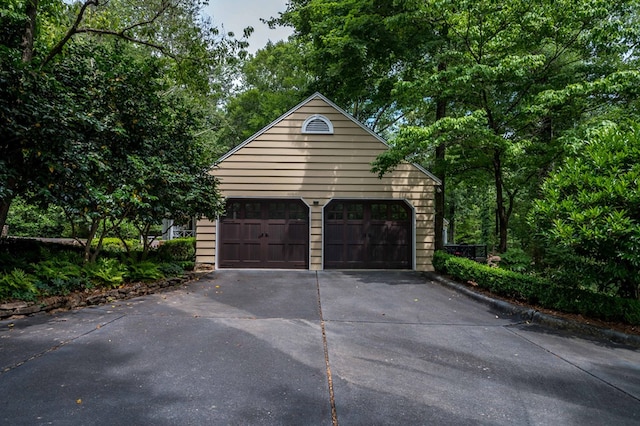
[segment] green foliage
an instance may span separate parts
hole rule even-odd
[[[640,324],[640,301],[615,297],[576,288],[559,286],[541,277],[495,268],[466,259],[456,257],[439,251],[434,254],[433,264],[436,270],[463,282],[473,281],[481,288],[487,289],[498,295],[521,300],[544,307],[570,313],[575,313],[608,321],[622,321],[631,324]]]
[[[118,287],[124,283],[126,274],[129,272],[126,266],[116,259],[104,258],[100,258],[93,264],[88,264],[86,268],[90,277],[100,285],[106,285],[114,288]]]
[[[199,216],[214,217],[220,209],[215,180],[208,172],[211,156],[203,134],[209,133],[210,117],[234,80],[229,68],[246,43],[221,34],[200,14],[203,3],[197,0],[135,4],[119,0],[97,5],[90,2],[83,6],[59,1],[33,2],[36,26],[33,32],[25,31],[24,1],[0,5],[0,18],[4,31],[0,38],[0,147],[0,227],[5,224],[8,210],[17,194],[44,209],[49,205],[61,206],[71,223],[73,236],[82,235],[90,241],[96,236],[133,234],[121,230],[125,221],[135,225],[135,236],[169,215],[176,218]],[[17,229],[27,223],[16,216],[10,220],[19,232],[45,234],[41,229]],[[87,244],[86,259],[95,260],[97,253]],[[27,50],[31,40],[36,48]],[[62,38],[67,31],[71,38]]]
[[[269,43],[252,57],[245,61],[242,68],[242,91],[227,102],[225,106],[226,113],[225,117],[227,125],[218,136],[219,140],[226,144],[226,150],[239,144],[269,124],[277,117],[283,114],[300,102],[301,98],[310,93],[312,77],[304,68],[304,63],[305,58],[302,44],[293,41],[285,42],[281,41],[275,44]]]
[[[122,239],[113,237],[107,237],[102,239],[102,250],[111,253],[120,253],[137,250],[141,248],[140,241],[131,239],[122,241]],[[99,241],[94,239],[92,242],[93,247],[97,246]]]
[[[634,125],[629,128],[606,122],[602,127],[591,129],[582,141],[576,142],[573,153],[560,168],[547,179],[542,188],[542,199],[536,202],[529,219],[539,230],[540,245],[547,248],[545,256],[546,264],[563,277],[581,277],[587,286],[593,285],[601,291],[617,288],[617,294],[623,297],[640,298],[640,219],[640,126]]]
[[[57,258],[46,260],[34,264],[34,274],[42,281],[47,282],[55,280],[67,281],[74,278],[80,278],[83,274],[82,268],[80,264]]]
[[[141,262],[132,262],[127,265],[127,269],[125,275],[128,281],[153,281],[158,280],[164,278],[164,274],[161,270],[160,265],[150,261],[143,261]]]
[[[519,248],[509,248],[506,252],[501,254],[500,257],[499,267],[505,269],[516,272],[526,272],[531,269],[532,259],[525,251]]]
[[[85,275],[80,277],[65,279],[55,278],[48,281],[44,281],[38,280],[36,283],[38,290],[40,296],[64,296],[74,291],[77,291],[93,287],[91,282]]]
[[[184,275],[185,269],[182,264],[182,262],[178,263],[179,262],[166,262],[158,265],[159,271],[166,277],[175,277]]]
[[[184,270],[187,271],[193,271],[195,268],[195,262],[193,261],[180,261],[179,263]]]
[[[38,290],[36,284],[36,280],[34,276],[27,273],[24,270],[15,268],[5,275],[0,274],[0,300],[12,298],[21,300],[30,301],[35,300],[38,294]]]
[[[69,236],[69,231],[67,221],[61,208],[54,205],[50,205],[44,208],[25,202],[22,198],[17,198],[12,202],[9,216],[6,223],[9,228],[9,235],[13,236],[34,237],[49,237],[54,238],[58,237]]]
[[[193,236],[189,238],[182,238],[165,241],[158,249],[158,257],[163,260],[170,261],[193,261],[195,257],[195,244],[196,240]]]
[[[313,85],[375,129],[391,131],[391,148],[373,163],[375,173],[385,173],[406,160],[423,164],[446,182],[446,198],[450,197],[448,184],[484,190],[492,185],[493,205],[474,212],[476,225],[485,228],[487,211],[495,219],[498,251],[506,251],[510,233],[516,228],[524,246],[529,232],[524,219],[542,180],[564,154],[558,137],[573,131],[578,123],[590,121],[595,114],[616,114],[620,116],[638,108],[638,82],[640,78],[634,46],[640,41],[640,28],[636,22],[640,11],[638,2],[617,1],[563,0],[551,2],[523,0],[461,2],[457,0],[393,1],[348,0],[340,2],[320,0],[293,0],[288,3],[287,11],[273,22],[295,27],[294,39],[305,46],[305,65],[317,78]]]
[[[98,287],[116,288],[130,281],[154,281],[167,277],[182,276],[186,271],[194,268],[194,261],[178,260],[162,262],[158,260],[139,262],[132,259],[123,260],[118,257],[101,256],[93,263],[86,263],[80,250],[72,249],[68,246],[45,243],[33,240],[18,240],[8,239],[0,241],[0,301],[14,299],[32,301],[39,297],[66,295],[71,292]],[[184,245],[193,247],[194,239],[188,239],[174,245],[176,255],[185,256]],[[4,258],[15,260],[11,263],[4,262]]]

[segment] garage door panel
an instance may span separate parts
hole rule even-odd
[[[230,222],[228,223],[227,223],[222,233],[224,233],[226,241],[227,240],[232,240],[232,239],[236,240],[240,238],[242,227],[240,223],[236,223]]]
[[[268,223],[266,226],[266,237],[276,241],[280,241],[284,237],[285,237],[287,225],[284,223],[275,224],[273,223]]]
[[[297,221],[293,223],[289,223],[288,231],[289,233],[289,238],[296,241],[306,241],[309,236],[309,227],[308,223],[307,223]]]
[[[324,246],[324,266],[328,269],[336,268],[351,269],[411,269],[412,235],[411,209],[402,201],[397,200],[379,201],[357,200],[341,200],[329,203],[324,218],[325,239]]]
[[[239,253],[240,243],[233,244],[235,243],[225,243],[223,251],[222,249],[220,257],[222,261],[236,260],[240,258]]]
[[[269,244],[268,250],[267,261],[273,262],[274,261],[280,261],[284,256],[284,252],[286,248],[286,245],[282,244]]]
[[[344,240],[343,231],[343,224],[325,224],[325,241],[329,244],[333,242],[340,242]]]
[[[347,247],[345,260],[348,262],[360,262],[364,261],[365,248],[364,244],[359,243],[357,244],[348,244]]]
[[[344,229],[345,233],[345,237],[350,241],[359,241],[363,240],[366,236],[365,234],[365,230],[364,226],[358,223],[347,223]]]
[[[297,268],[304,269],[308,267],[309,233],[309,208],[300,200],[252,200],[232,199],[227,202],[227,216],[220,219],[219,268]]]
[[[256,238],[260,238],[261,232],[261,223],[245,223],[242,229],[242,234],[241,238],[245,240],[251,240]]]

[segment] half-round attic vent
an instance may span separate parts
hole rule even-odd
[[[312,115],[305,120],[302,126],[302,133],[315,134],[333,134],[333,126],[330,120],[325,117],[321,115]]]

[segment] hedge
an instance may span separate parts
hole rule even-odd
[[[180,238],[166,241],[158,248],[158,258],[168,261],[195,261],[195,251],[196,237],[187,237],[185,238]]]
[[[628,323],[634,325],[640,325],[640,300],[619,298],[578,288],[558,286],[548,280],[538,276],[519,273],[493,267],[437,251],[434,255],[433,264],[436,271],[449,275],[455,279],[464,282],[472,281],[481,288],[486,289],[497,295],[518,300],[567,313],[578,314],[607,321],[615,321]]]

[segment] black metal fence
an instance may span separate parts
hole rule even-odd
[[[456,255],[454,256],[464,257],[473,260],[483,262],[487,259],[487,245],[456,244],[449,244],[445,246],[445,251],[449,254]]]

